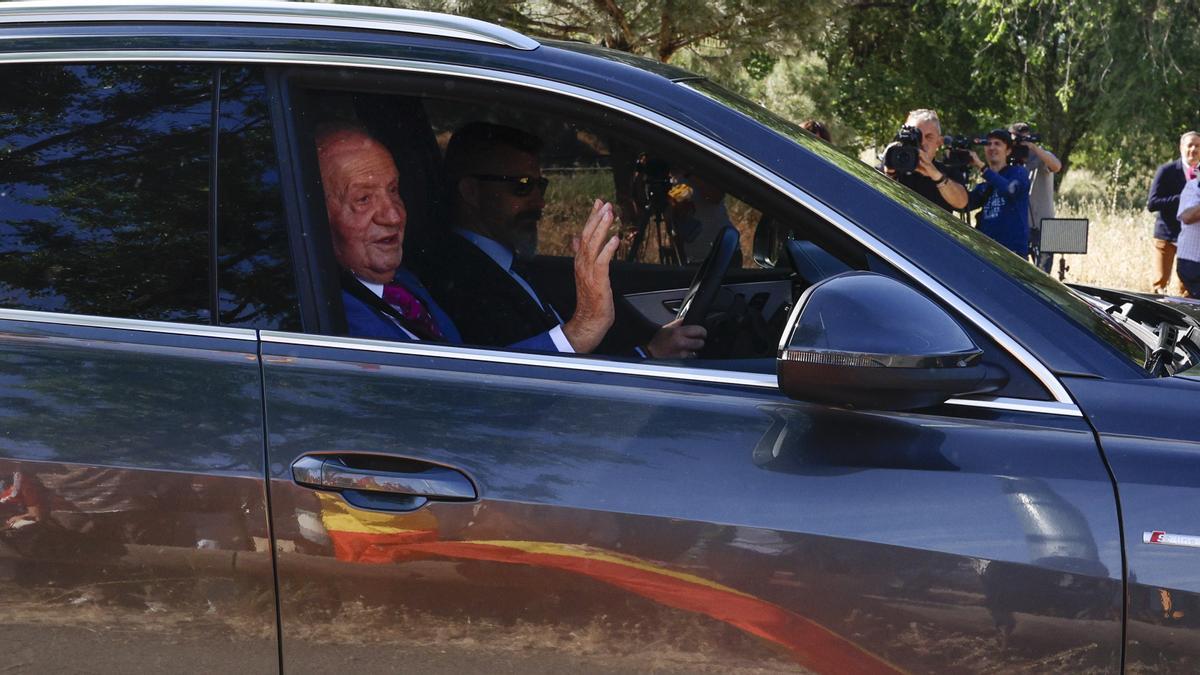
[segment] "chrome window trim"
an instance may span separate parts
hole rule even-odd
[[[767,374],[692,368],[642,363],[632,363],[553,354],[522,353],[414,342],[396,342],[348,337],[318,336],[264,330],[259,332],[261,341],[267,343],[342,349],[504,364],[653,377],[663,379],[746,386],[777,390],[776,376]]]
[[[319,336],[264,330],[259,333],[263,343],[360,351],[536,367],[637,376],[658,379],[741,386],[778,392],[777,375],[670,366],[647,363],[594,360],[576,356],[508,352],[416,342],[397,342],[347,337]],[[947,405],[1081,417],[1081,413],[1074,404],[997,397],[990,399],[949,399]]]
[[[184,0],[169,3],[158,0],[135,0],[115,3],[110,0],[24,0],[15,2],[0,2],[0,24],[60,22],[83,23],[120,21],[129,22],[193,22],[258,23],[349,28],[428,35],[484,42],[524,50],[533,50],[540,46],[537,41],[509,29],[471,18],[405,9],[261,0],[248,0],[235,2]]]
[[[0,55],[0,62],[157,61],[177,61],[257,63],[368,68],[416,73],[454,76],[515,85],[565,96],[630,115],[683,139],[730,162],[788,196],[846,233],[859,243],[901,271],[927,291],[937,296],[986,334],[1032,373],[1064,410],[1078,410],[1068,392],[1051,371],[1019,343],[954,293],[829,206],[732,149],[637,104],[583,88],[508,72],[451,64],[340,55],[205,51],[119,50],[115,51],[45,52]],[[452,347],[449,353],[420,352],[424,355],[453,358],[458,350]],[[1044,413],[1040,401],[1029,399],[1028,403]]]
[[[1083,414],[1074,403],[1066,403],[997,397],[989,399],[964,399],[954,398],[946,401],[947,405],[981,408],[1019,412],[1040,413],[1082,418]]]
[[[40,323],[167,334],[248,341],[256,341],[258,332],[253,329],[186,324],[132,319],[127,319],[26,310],[0,308],[0,320]]]

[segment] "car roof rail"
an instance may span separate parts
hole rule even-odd
[[[204,22],[278,24],[354,28],[455,38],[500,45],[523,50],[533,50],[540,46],[536,40],[506,28],[471,18],[421,11],[377,7],[342,5],[319,2],[291,2],[279,0],[129,0],[118,3],[107,0],[18,0],[14,2],[0,2],[0,25],[43,23],[88,23],[122,21],[169,22],[189,21]]]

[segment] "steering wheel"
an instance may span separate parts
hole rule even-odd
[[[731,225],[726,225],[715,237],[709,252],[693,278],[681,304],[677,316],[684,325],[702,325],[720,289],[721,283],[732,262],[739,245],[740,237],[738,230]]]

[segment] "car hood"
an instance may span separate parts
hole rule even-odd
[[[1200,322],[1200,300],[1195,299],[1171,296],[1162,296],[1143,293],[1126,292],[1130,295],[1153,301],[1159,304],[1172,308],[1181,312]]]
[[[1166,296],[1134,291],[1096,287],[1073,283],[1069,286],[1088,295],[1100,298],[1112,302],[1120,301],[1123,297],[1127,300],[1131,298],[1135,298],[1153,303],[1159,306],[1167,308],[1183,314],[1195,322],[1200,323],[1200,300],[1174,296]]]

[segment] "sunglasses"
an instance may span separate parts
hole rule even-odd
[[[481,181],[510,183],[513,196],[522,197],[530,195],[535,187],[544,195],[549,183],[549,179],[544,177],[518,176],[487,174],[470,174],[474,178]]]

